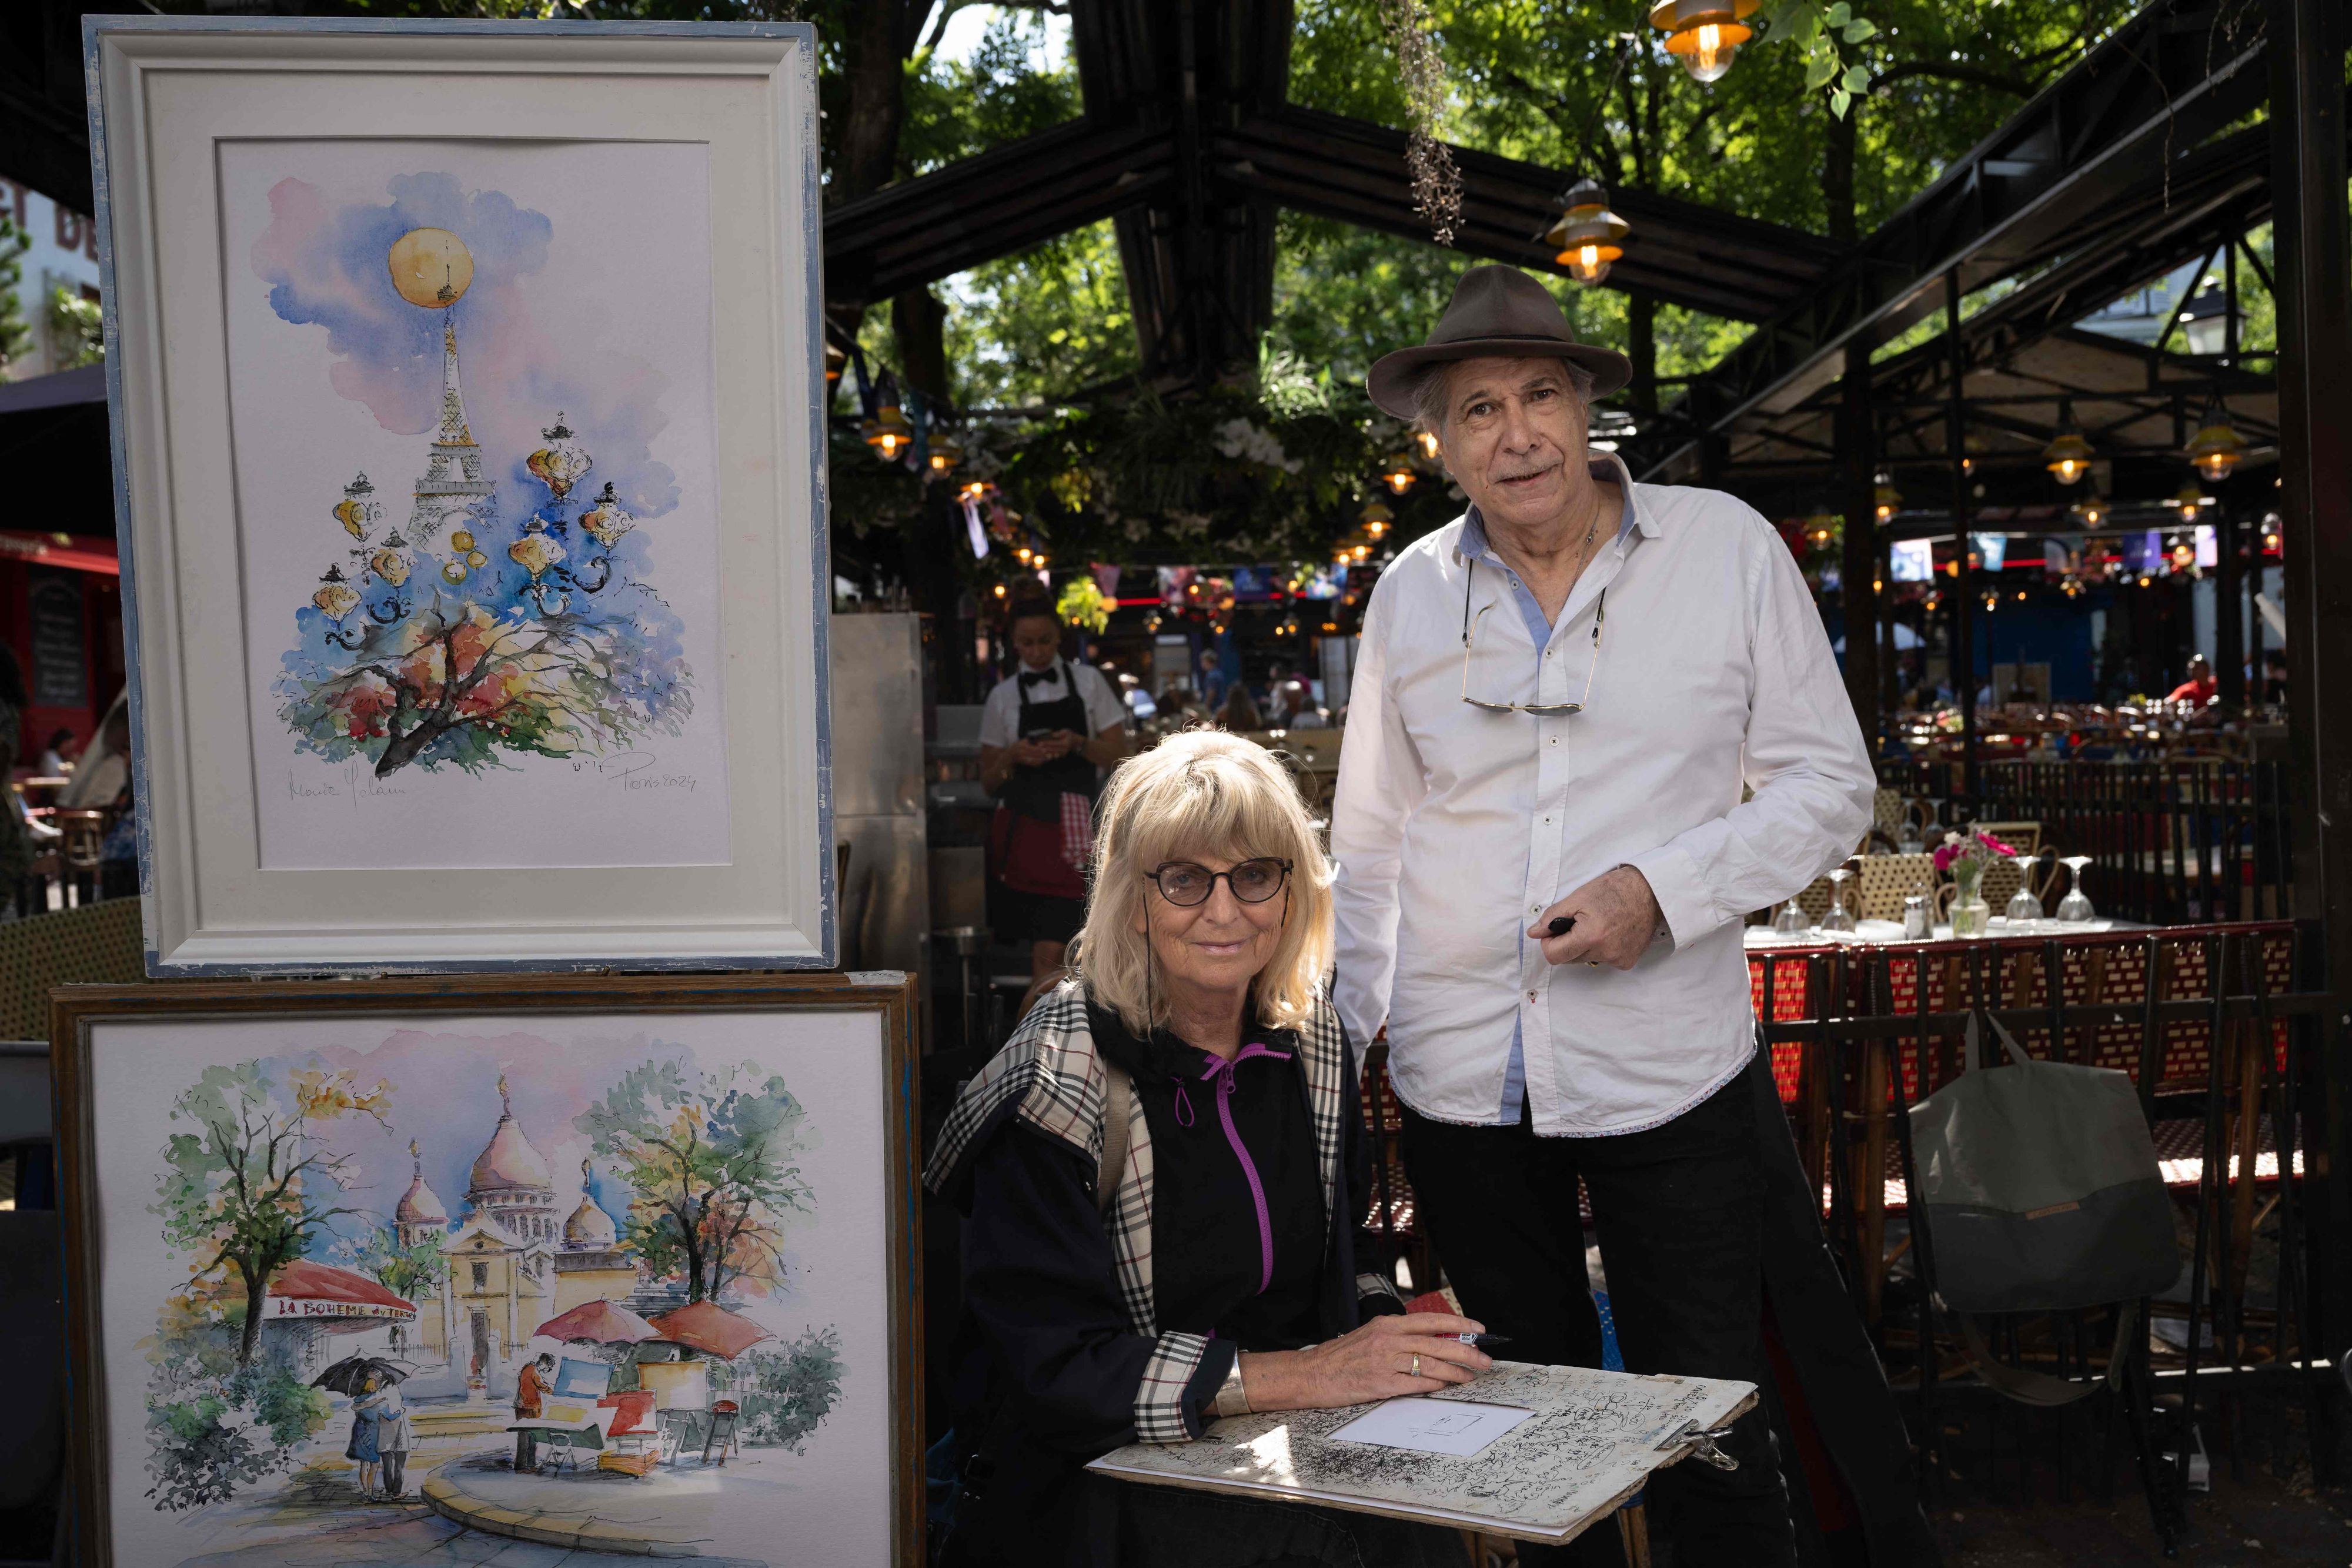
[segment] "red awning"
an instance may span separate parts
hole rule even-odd
[[[416,1317],[416,1306],[375,1281],[353,1271],[302,1259],[286,1265],[267,1287],[264,1319],[377,1318],[407,1321]]]
[[[14,559],[33,564],[118,576],[121,570],[115,540],[59,533],[40,533],[0,530],[0,558]]]
[[[661,1339],[730,1360],[753,1344],[774,1336],[755,1322],[705,1299],[649,1320]]]

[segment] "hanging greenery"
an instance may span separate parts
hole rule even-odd
[[[1445,106],[1446,89],[1444,63],[1433,38],[1423,0],[1381,0],[1382,20],[1398,59],[1400,78],[1405,90],[1411,123],[1407,154],[1416,212],[1431,224],[1433,237],[1439,246],[1450,246],[1460,221],[1463,183],[1447,146],[1438,139],[1440,118]]]
[[[1855,15],[1850,0],[1772,0],[1765,13],[1765,37],[1770,41],[1787,40],[1795,46],[1806,61],[1805,89],[1808,92],[1825,89],[1832,112],[1843,120],[1855,98],[1868,90],[1872,74],[1863,63],[1846,63],[1839,46],[1856,46],[1877,34],[1876,25]]]

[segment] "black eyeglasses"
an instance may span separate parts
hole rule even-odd
[[[1601,591],[1596,602],[1594,624],[1591,635],[1591,658],[1584,696],[1576,702],[1549,703],[1499,703],[1471,696],[1467,690],[1475,626],[1494,605],[1482,606],[1472,615],[1470,584],[1475,576],[1475,559],[1471,558],[1465,576],[1465,614],[1463,633],[1464,653],[1461,701],[1486,711],[1498,713],[1524,712],[1539,716],[1562,716],[1581,712],[1589,703],[1598,661],[1598,647],[1605,617],[1606,588]]]
[[[1281,891],[1292,868],[1292,861],[1264,856],[1241,862],[1226,872],[1213,872],[1194,862],[1167,862],[1145,874],[1169,904],[1185,907],[1200,905],[1212,897],[1216,881],[1223,879],[1236,900],[1248,904],[1265,903]]]

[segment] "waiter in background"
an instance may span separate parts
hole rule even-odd
[[[1033,982],[1059,971],[1068,943],[1083,923],[1086,868],[1091,852],[1093,809],[1102,772],[1129,751],[1125,707],[1100,670],[1063,657],[1061,621],[1051,601],[1039,594],[1015,599],[1009,612],[1008,637],[1021,663],[1017,673],[998,684],[986,700],[980,731],[982,783],[998,800],[989,836],[990,925],[999,939],[1031,941]]]

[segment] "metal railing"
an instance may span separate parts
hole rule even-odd
[[[2038,821],[2044,849],[2094,857],[2084,888],[2102,915],[2155,924],[2292,917],[2292,862],[2284,770],[2280,763],[2209,758],[2160,761],[2008,761],[1979,764],[1979,791],[1972,800],[1964,797],[1960,764],[1937,761],[1881,764],[1881,784],[1936,804],[1938,821]]]

